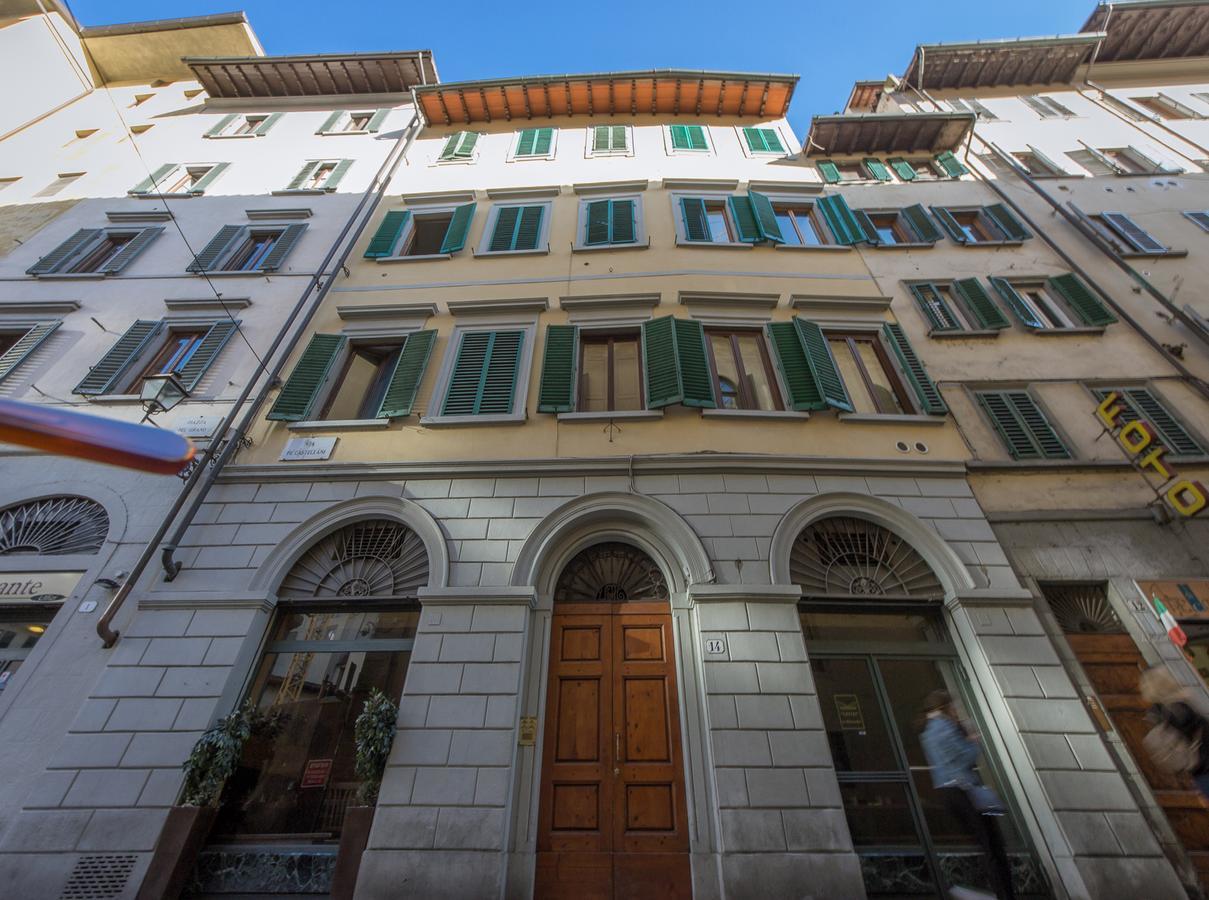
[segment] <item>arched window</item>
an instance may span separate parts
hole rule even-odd
[[[79,496],[58,496],[17,504],[0,511],[0,556],[25,555],[89,555],[99,553],[109,532],[109,518],[104,508],[94,501]]]
[[[807,596],[849,596],[922,599],[943,599],[944,591],[932,568],[904,538],[879,525],[856,517],[838,516],[820,520],[805,528],[794,543],[790,563],[791,578]]]
[[[313,545],[300,557],[282,582],[278,592],[279,596],[295,598],[326,598],[414,596],[416,589],[427,584],[429,576],[428,558],[422,541],[412,530],[397,522],[381,520],[368,520],[350,524],[330,534]]]
[[[618,542],[608,542],[594,545],[578,553],[564,568],[556,587],[555,599],[562,602],[590,602],[597,601],[606,603],[668,601],[668,589],[663,573],[649,556],[633,546]]]

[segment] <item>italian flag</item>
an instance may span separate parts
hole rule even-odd
[[[1156,613],[1162,624],[1166,628],[1170,640],[1177,646],[1182,648],[1186,645],[1188,640],[1187,635],[1174,617],[1156,595],[1152,595],[1152,600]]]

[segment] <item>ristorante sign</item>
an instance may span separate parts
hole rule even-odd
[[[82,572],[0,572],[0,605],[36,605],[59,602],[67,598],[76,588],[83,574]]]
[[[1155,430],[1150,424],[1139,418],[1122,424],[1124,408],[1120,402],[1120,395],[1114,391],[1105,396],[1096,409],[1096,415],[1107,431],[1112,434],[1135,468],[1144,473],[1154,474],[1162,480],[1156,491],[1170,508],[1182,517],[1192,517],[1204,510],[1209,500],[1204,484],[1181,476],[1174,468],[1163,460],[1168,450],[1160,442]]]

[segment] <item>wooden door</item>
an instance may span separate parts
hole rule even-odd
[[[671,619],[666,604],[646,603],[556,604],[551,631],[550,668],[546,706],[535,896],[587,900],[691,897],[686,808]]]
[[[1138,679],[1146,665],[1133,639],[1127,634],[1066,634],[1066,638],[1096,691],[1105,711],[1152,789],[1155,797],[1198,873],[1202,887],[1209,891],[1209,810],[1202,805],[1200,795],[1187,777],[1164,772],[1153,764],[1142,743],[1152,725],[1146,718],[1148,705],[1139,692]]]

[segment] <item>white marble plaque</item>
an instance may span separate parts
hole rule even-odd
[[[325,460],[330,458],[338,437],[307,437],[291,438],[287,443],[280,457],[281,460]]]

